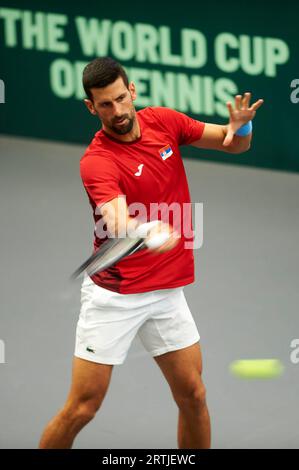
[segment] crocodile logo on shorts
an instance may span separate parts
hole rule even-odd
[[[88,352],[95,353],[95,350],[90,347],[86,347],[86,349]]]

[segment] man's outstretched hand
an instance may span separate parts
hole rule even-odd
[[[223,145],[226,146],[230,145],[233,139],[235,132],[246,123],[254,118],[256,113],[256,110],[263,104],[264,100],[260,99],[258,100],[250,106],[249,106],[252,93],[248,92],[243,95],[235,95],[235,110],[230,102],[226,102],[230,117],[226,136],[223,142]]]

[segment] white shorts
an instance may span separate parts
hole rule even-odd
[[[122,364],[125,360],[134,337],[138,335],[145,348],[153,357],[189,346],[197,342],[200,338],[195,322],[190,311],[183,291],[183,287],[158,290],[143,293],[129,294],[120,294],[103,288],[95,284],[86,273],[81,288],[81,309],[76,331],[76,337],[75,356],[94,362],[106,364]]]

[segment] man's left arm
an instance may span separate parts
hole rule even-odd
[[[204,131],[200,139],[190,143],[190,145],[201,148],[216,150],[232,153],[241,153],[247,151],[250,147],[252,132],[247,133],[243,126],[248,125],[249,121],[252,121],[255,116],[257,109],[263,104],[263,100],[261,98],[250,106],[251,93],[244,93],[244,96],[240,95],[235,96],[235,110],[230,102],[226,103],[229,113],[229,123],[226,125],[220,125],[209,123],[205,123]],[[235,134],[242,126],[246,135],[240,136]]]

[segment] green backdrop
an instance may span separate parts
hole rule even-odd
[[[0,1],[0,42],[1,46],[0,99],[1,133],[88,144],[100,123],[88,113],[82,101],[81,75],[83,66],[98,55],[111,55],[125,66],[131,79],[135,81],[139,95],[136,108],[152,105],[170,106],[200,120],[216,123],[227,123],[225,102],[237,93],[252,92],[254,100],[262,97],[265,101],[254,121],[254,135],[251,150],[239,156],[185,147],[184,156],[291,171],[299,171],[298,117],[299,113],[299,36],[298,31],[299,7],[295,2],[285,1],[279,5],[268,2],[264,4],[255,0],[245,4],[228,0],[224,2],[203,2],[186,0],[182,2],[107,2],[78,0],[77,2]]]

